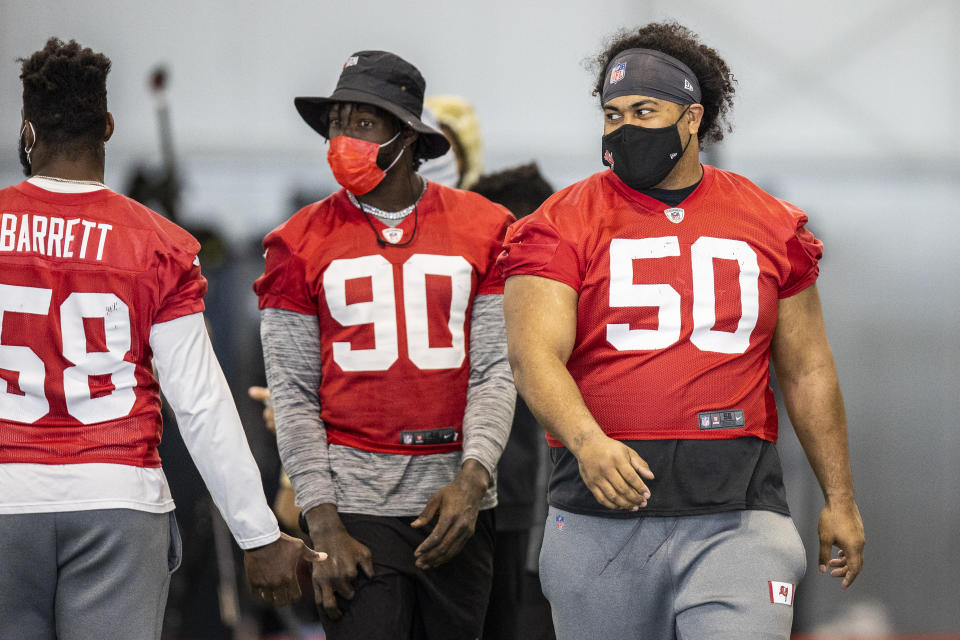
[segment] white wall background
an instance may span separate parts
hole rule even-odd
[[[842,595],[830,580],[813,575],[800,587],[797,628],[811,631],[859,605],[872,624],[905,633],[960,631],[960,615],[952,587],[960,573],[960,558],[954,542],[960,523],[956,489],[960,475],[960,284],[960,120],[955,113],[960,100],[960,3],[950,0],[765,2],[758,0],[590,1],[389,2],[385,0],[238,2],[217,1],[111,2],[104,0],[27,2],[0,0],[0,131],[7,131],[8,146],[0,161],[2,183],[18,180],[15,141],[19,126],[20,92],[16,57],[31,54],[51,35],[73,38],[113,58],[108,95],[118,129],[108,148],[107,182],[122,188],[130,163],[159,163],[159,148],[147,74],[160,62],[171,68],[170,101],[177,147],[186,169],[188,217],[217,224],[232,240],[249,240],[289,216],[288,196],[293,187],[332,188],[323,142],[298,117],[291,102],[295,95],[326,95],[333,89],[343,59],[356,49],[377,48],[395,51],[418,66],[428,81],[428,93],[457,93],[472,99],[482,120],[488,170],[535,159],[558,188],[599,169],[599,110],[589,91],[594,79],[582,65],[615,29],[673,17],[693,28],[725,57],[739,80],[734,133],[711,156],[722,166],[742,173],[806,209],[826,246],[820,288],[847,401],[855,476],[868,533],[867,566],[853,590]],[[820,494],[788,426],[782,443],[792,505],[815,572],[815,530]]]

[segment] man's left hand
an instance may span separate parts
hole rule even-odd
[[[416,566],[421,569],[429,569],[444,564],[456,556],[474,533],[480,503],[490,481],[489,472],[476,460],[468,459],[463,465],[460,472],[454,480],[431,496],[422,512],[410,525],[419,529],[436,520],[433,530],[414,552]]]
[[[301,591],[297,574],[297,567],[301,561],[312,563],[322,562],[328,554],[311,550],[302,540],[281,533],[281,537],[268,545],[244,552],[244,565],[248,583],[252,592],[267,602],[282,606],[300,598]]]
[[[819,564],[820,572],[825,574],[829,567],[831,576],[842,579],[842,588],[846,589],[852,584],[862,569],[865,540],[864,530],[858,507],[852,499],[828,500],[821,513],[818,530],[820,542]],[[834,545],[839,549],[838,556],[831,559],[831,552]]]

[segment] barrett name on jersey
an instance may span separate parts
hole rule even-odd
[[[514,219],[507,210],[477,195],[430,182],[416,209],[395,227],[386,226],[351,203],[344,189],[305,208],[265,237],[266,272],[255,284],[261,308],[274,308],[317,316],[321,340],[321,410],[329,442],[377,452],[427,454],[458,450],[469,375],[470,320],[474,296],[503,293],[503,283],[494,266],[507,227]],[[457,435],[453,443],[418,446],[403,442],[401,432],[452,428]]]
[[[796,294],[816,281],[822,244],[804,228],[807,218],[799,209],[766,193],[741,176],[705,165],[700,185],[678,207],[671,207],[626,186],[611,170],[603,171],[554,195],[535,213],[511,227],[499,265],[504,276],[527,274],[561,281],[579,292],[576,343],[567,365],[595,419],[609,436],[621,440],[689,438],[712,439],[752,436],[777,441],[776,405],[769,384],[769,350],[777,318],[778,300]]]

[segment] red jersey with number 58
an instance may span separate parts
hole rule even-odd
[[[514,220],[508,210],[476,194],[430,183],[414,211],[395,227],[388,227],[351,204],[344,189],[303,209],[265,238],[266,270],[254,285],[261,306],[317,316],[321,343],[321,382],[319,396],[328,442],[381,453],[430,454],[458,450],[469,377],[470,319],[475,296],[503,293],[503,282],[494,266],[508,225]],[[449,434],[441,443],[416,442],[429,431]]]
[[[161,437],[160,401],[149,342],[152,325],[202,311],[206,282],[195,259],[200,246],[186,231],[127,197],[105,189],[82,193],[54,193],[25,182],[0,190],[0,463],[62,464],[100,462],[149,467],[161,466],[156,449]]]
[[[679,205],[673,208],[626,186],[611,170],[602,171],[554,195],[537,212],[511,226],[499,264],[503,276],[535,275],[563,282],[579,293],[576,341],[567,365],[590,411],[608,436],[621,440],[668,439],[721,439],[751,436],[777,441],[777,409],[769,381],[770,344],[776,324],[779,299],[794,295],[815,282],[823,245],[805,229],[806,215],[797,208],[770,195],[741,176],[705,165],[701,184]]]

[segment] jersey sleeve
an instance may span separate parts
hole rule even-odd
[[[275,308],[311,315],[317,315],[317,306],[315,297],[311,293],[306,281],[305,261],[293,251],[282,235],[277,231],[273,231],[264,239],[265,257],[265,267],[263,275],[254,282],[254,290],[258,297],[260,309]]]
[[[204,307],[203,298],[207,290],[207,282],[201,273],[200,264],[197,255],[200,245],[193,240],[185,251],[175,250],[161,254],[157,271],[157,279],[160,297],[158,310],[153,320],[154,325],[203,311]]]
[[[497,264],[497,257],[501,250],[502,244],[506,236],[507,230],[514,220],[513,215],[503,208],[504,218],[497,232],[495,239],[491,242],[487,273],[482,275],[478,286],[477,295],[502,294],[504,290],[504,279]]]
[[[794,223],[794,232],[788,239],[786,243],[786,251],[789,264],[789,272],[786,279],[782,284],[778,295],[781,299],[793,296],[813,284],[819,275],[819,261],[822,257],[823,243],[806,229],[807,215],[795,208],[792,212]]]
[[[559,281],[579,291],[582,283],[582,277],[577,252],[574,246],[568,239],[564,238],[554,224],[534,214],[523,219],[514,224],[508,229],[503,248],[497,263],[499,273],[504,280],[515,275],[534,275]]]

